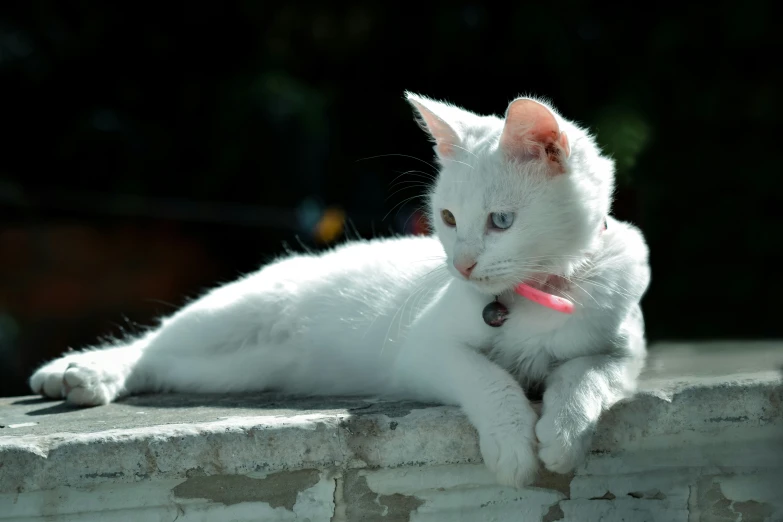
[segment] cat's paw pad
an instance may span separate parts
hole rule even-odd
[[[73,362],[66,368],[62,378],[65,395],[68,402],[77,405],[87,406],[102,405],[110,402],[116,397],[117,383],[111,374],[99,368]]]
[[[538,463],[535,451],[534,441],[524,436],[520,430],[508,430],[480,434],[480,448],[485,463],[491,471],[495,473],[500,484],[520,488],[529,485],[535,480],[538,470]]]
[[[539,443],[539,457],[546,468],[553,472],[563,474],[571,472],[584,461],[591,437],[589,431],[584,429],[571,429],[571,436],[566,437],[561,429],[556,426],[554,415],[544,414],[536,425],[535,430]]]

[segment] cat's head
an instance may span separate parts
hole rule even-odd
[[[431,223],[447,254],[449,269],[455,277],[471,281],[479,290],[488,294],[498,294],[544,273],[568,275],[597,243],[602,225],[609,211],[614,177],[614,163],[602,155],[591,136],[584,130],[564,119],[545,103],[531,98],[518,98],[510,103],[503,119],[493,116],[481,116],[446,103],[407,93],[422,126],[434,140],[440,171],[428,199]]]

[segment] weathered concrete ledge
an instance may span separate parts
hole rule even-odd
[[[0,520],[153,520],[395,520],[666,521],[783,521],[783,343],[670,344],[654,345],[639,396],[616,407],[602,419],[588,462],[572,476],[543,474],[535,486],[521,491],[497,486],[481,462],[475,431],[455,407],[350,399],[291,400],[269,394],[229,396],[160,395],[135,397],[106,407],[78,409],[32,397],[0,399]]]

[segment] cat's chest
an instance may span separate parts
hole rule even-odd
[[[517,377],[526,385],[543,381],[550,371],[561,350],[562,346],[570,344],[567,340],[573,337],[573,330],[578,327],[579,321],[574,321],[573,316],[548,309],[521,296],[501,298],[501,302],[508,307],[508,316],[503,325],[495,328],[485,325],[482,332],[487,336],[480,348],[485,355]]]
[[[508,309],[508,317],[501,327],[493,328],[497,345],[510,348],[525,342],[543,342],[555,332],[564,328],[568,321],[569,316],[542,306],[523,297],[514,295],[501,297],[501,301]]]
[[[445,298],[451,300],[445,311],[448,327],[463,341],[482,350],[501,351],[519,354],[522,351],[533,352],[533,348],[547,342],[553,334],[565,326],[568,316],[543,307],[520,296],[503,296],[499,300],[508,310],[507,318],[501,326],[490,326],[485,321],[485,308],[493,302],[493,298],[457,288],[452,292],[448,292]]]

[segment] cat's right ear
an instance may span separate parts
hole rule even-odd
[[[458,125],[454,120],[450,124],[447,120],[453,120],[456,113],[459,109],[453,106],[424,97],[407,91],[405,95],[407,100],[414,108],[417,114],[417,120],[422,128],[435,140],[435,149],[438,155],[443,158],[450,158],[454,156],[457,149],[461,149],[461,140],[457,131]]]
[[[561,130],[555,114],[543,104],[530,98],[518,98],[509,105],[506,113],[504,126],[499,143],[500,147],[508,156],[517,159],[538,160],[543,162],[550,167],[550,173],[557,174],[565,172],[566,161],[570,154],[570,146],[566,134]]]

